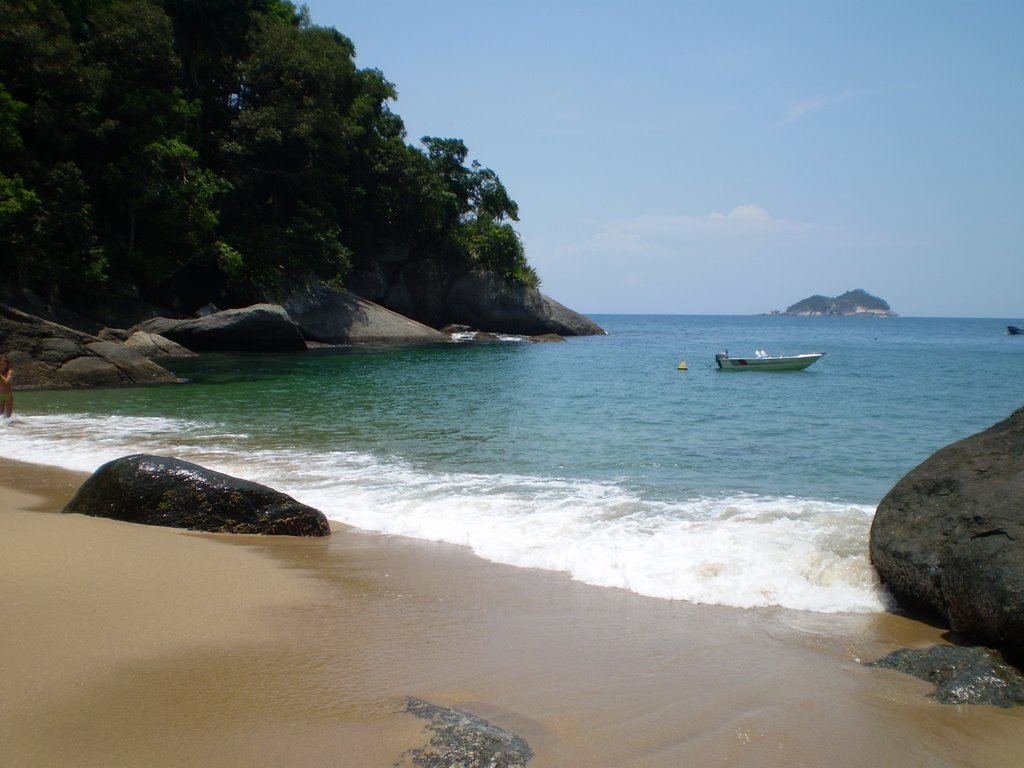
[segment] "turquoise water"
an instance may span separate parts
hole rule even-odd
[[[496,562],[566,571],[582,581],[662,597],[739,606],[778,605],[815,611],[871,611],[886,605],[866,559],[867,532],[876,503],[902,475],[937,449],[1003,419],[1022,403],[1024,338],[1004,335],[1006,322],[988,319],[597,316],[609,335],[542,344],[508,341],[390,349],[347,347],[287,355],[213,355],[169,364],[189,384],[140,389],[18,393],[18,412],[0,451],[11,458],[89,470],[115,457],[138,451],[174,455],[278,487],[341,521],[381,532],[462,543]],[[735,355],[824,351],[827,357],[803,372],[722,372],[713,368],[714,353],[727,349]]]

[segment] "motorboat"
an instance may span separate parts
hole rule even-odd
[[[803,370],[823,357],[827,353],[817,352],[794,355],[769,355],[763,350],[757,350],[754,358],[732,357],[727,352],[715,354],[715,361],[719,370],[751,370],[774,371],[790,371]]]
[[[1007,325],[1007,335],[1024,335],[1024,329],[1017,326],[1011,325]]]

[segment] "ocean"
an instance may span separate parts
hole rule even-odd
[[[822,613],[871,613],[890,607],[868,561],[868,535],[875,506],[900,477],[939,448],[999,422],[1023,403],[1024,338],[1005,335],[1006,321],[990,319],[646,315],[593,315],[609,335],[540,344],[514,339],[405,348],[339,347],[282,355],[216,354],[165,363],[187,383],[155,387],[51,392],[17,391],[15,417],[0,431],[0,457],[90,472],[113,458],[141,452],[178,457],[285,491],[336,520],[368,531],[465,545],[482,558],[516,566],[566,572],[578,581],[659,598],[738,607],[775,606]],[[713,363],[715,352],[752,356],[757,348],[781,355],[822,350],[827,356],[804,372],[718,372]]]

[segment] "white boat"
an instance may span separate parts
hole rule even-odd
[[[758,350],[754,358],[730,357],[728,352],[716,354],[715,359],[718,368],[722,370],[752,370],[775,371],[792,371],[805,369],[824,356],[823,352],[806,353],[795,355],[769,355],[762,350]]]

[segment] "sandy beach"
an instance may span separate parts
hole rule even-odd
[[[1024,741],[1024,716],[1018,710],[940,705],[925,697],[931,686],[906,676],[861,665],[897,648],[944,643],[942,630],[893,615],[823,615],[776,609],[741,610],[660,600],[578,584],[558,574],[493,565],[457,547],[375,535],[338,526],[328,541],[199,534],[58,514],[84,477],[61,470],[0,461],[0,677],[0,742],[8,766],[389,766],[408,763],[407,751],[426,742],[424,722],[403,711],[406,696],[466,711],[522,736],[534,752],[531,768],[711,765],[750,766],[1017,766]]]

